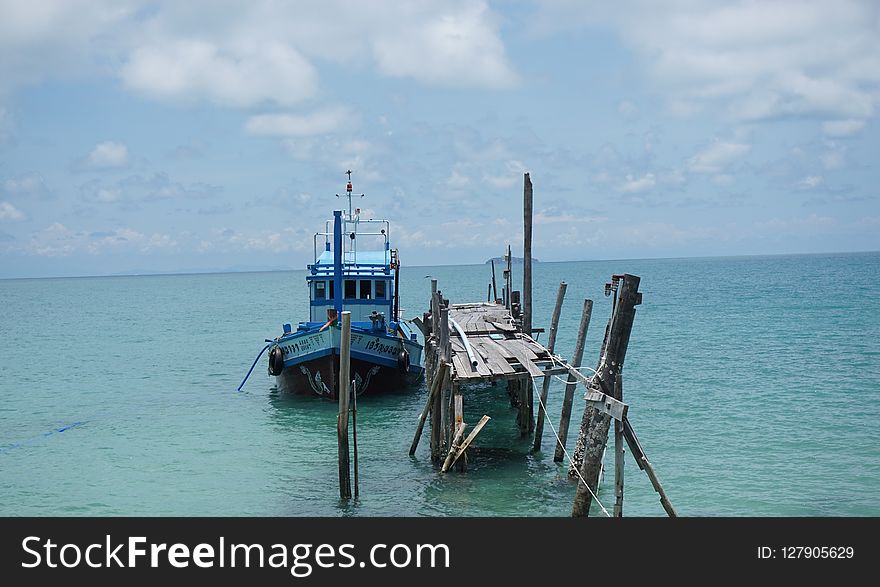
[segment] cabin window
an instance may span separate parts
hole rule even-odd
[[[371,293],[372,285],[372,280],[360,280],[360,299],[371,299],[372,297]]]
[[[385,280],[376,280],[375,285],[375,299],[385,299],[386,295],[385,288]]]
[[[327,282],[329,283],[329,294],[328,299],[335,299],[335,282],[331,280],[331,281]]]
[[[356,292],[356,280],[344,280],[344,299],[354,299],[357,297]]]
[[[315,290],[314,299],[319,300],[326,299],[326,281],[315,281]]]

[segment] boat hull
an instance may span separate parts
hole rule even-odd
[[[279,389],[287,393],[313,395],[330,399],[337,399],[339,387],[339,355],[329,355],[286,367],[276,378]],[[403,391],[420,380],[423,374],[423,369],[412,368],[404,374],[397,369],[353,358],[350,364],[351,375],[357,394],[361,396],[365,393],[376,394]]]
[[[351,377],[358,395],[400,391],[419,381],[424,372],[421,362],[422,347],[418,342],[404,339],[388,333],[352,329],[351,342]],[[337,327],[328,329],[298,332],[278,340],[277,345],[283,357],[283,369],[276,376],[279,389],[290,393],[314,395],[334,399],[338,397],[340,356],[340,331]],[[406,351],[407,361],[402,365],[399,359],[400,351]]]

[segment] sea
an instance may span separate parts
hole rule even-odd
[[[267,372],[265,354],[241,392],[235,391],[266,339],[280,335],[283,323],[305,319],[308,305],[304,271],[0,280],[0,516],[568,516],[577,487],[564,464],[553,463],[563,384],[554,380],[548,400],[548,419],[539,453],[517,432],[516,415],[502,385],[465,388],[464,419],[473,426],[484,413],[492,419],[476,440],[467,472],[442,474],[431,464],[427,432],[413,458],[407,453],[427,394],[424,383],[358,399],[359,499],[339,500],[335,402],[281,393]],[[603,287],[613,273],[639,275],[644,302],[637,309],[624,370],[624,394],[632,424],[673,505],[681,516],[880,516],[880,253],[838,254],[537,263],[534,267],[534,326],[548,328],[559,282],[568,282],[556,351],[571,356],[584,298],[595,301],[583,364],[595,367],[612,304]],[[491,276],[489,265],[402,267],[402,306],[408,319],[427,311],[432,277],[452,303],[485,300]],[[624,516],[665,516],[652,485],[626,451]],[[614,498],[612,472],[600,486],[599,501],[610,511]],[[578,391],[571,425],[576,431],[585,404]],[[606,467],[613,472],[613,450],[608,451]],[[521,279],[521,266],[514,265],[514,281]],[[604,515],[596,502],[590,515]]]

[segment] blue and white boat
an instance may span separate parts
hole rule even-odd
[[[315,261],[308,266],[306,279],[310,294],[310,316],[293,331],[290,324],[283,324],[283,334],[273,340],[269,353],[269,374],[276,377],[280,389],[296,393],[315,394],[332,399],[337,398],[341,331],[339,319],[343,311],[351,311],[351,372],[357,394],[397,391],[419,380],[425,371],[421,364],[423,348],[416,334],[402,318],[399,290],[400,263],[398,250],[390,246],[390,221],[360,218],[360,208],[352,210],[351,171],[348,171],[347,195],[349,206],[347,215],[342,209],[334,211],[332,220],[325,223],[325,230],[314,234]],[[323,249],[319,255],[318,244],[322,239]]]

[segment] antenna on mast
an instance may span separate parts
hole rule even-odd
[[[349,220],[353,218],[352,197],[353,186],[351,181],[351,177],[352,171],[347,169],[346,173],[348,177],[348,181],[346,187],[346,194],[348,198],[349,204]],[[359,196],[364,198],[364,193]],[[339,194],[336,194],[337,197],[340,197]]]

